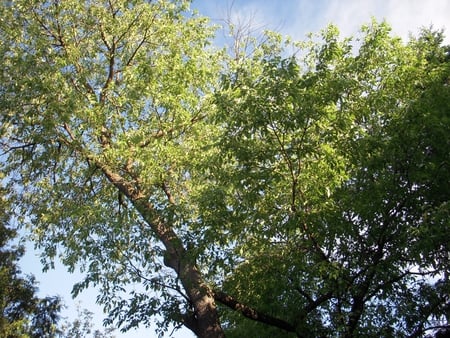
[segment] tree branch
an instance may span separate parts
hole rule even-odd
[[[246,317],[255,321],[259,322],[290,332],[296,333],[295,327],[289,323],[281,319],[270,316],[262,313],[238,301],[232,297],[228,295],[223,292],[214,290],[213,293],[214,299],[224,305],[240,313]],[[298,337],[301,338],[301,335],[297,334]]]
[[[175,199],[170,190],[166,182],[164,180],[161,186],[170,204],[174,205],[175,203]]]
[[[34,142],[30,143],[28,143],[15,146],[5,145],[5,151],[1,153],[0,152],[0,156],[6,155],[8,153],[16,150],[19,149],[23,150],[27,148],[32,147],[32,148],[36,146],[38,144]]]

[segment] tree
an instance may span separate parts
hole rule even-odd
[[[3,168],[10,176],[10,186],[21,185],[17,206],[35,230],[36,239],[50,260],[57,254],[57,237],[64,240],[63,262],[73,270],[80,259],[87,278],[74,288],[75,293],[92,283],[101,285],[100,300],[120,323],[128,322],[125,328],[138,324],[133,318],[143,315],[143,323],[152,314],[163,313],[168,320],[184,324],[201,336],[218,336],[221,330],[213,297],[193,257],[186,248],[189,226],[183,219],[192,215],[183,211],[191,208],[186,198],[193,180],[187,179],[194,163],[191,159],[201,156],[207,112],[203,104],[212,88],[217,70],[214,55],[205,49],[211,35],[205,19],[188,14],[188,1],[12,1],[2,5],[2,40],[1,51],[4,64],[2,76],[2,136],[7,153]],[[129,302],[122,302],[123,285],[142,282],[144,290],[134,292]],[[147,298],[147,289],[154,289],[159,295]],[[181,285],[184,298],[179,297]],[[164,265],[172,271],[162,270]]]
[[[211,223],[229,224],[225,235],[231,238],[242,262],[225,281],[224,289],[245,304],[251,304],[264,313],[273,313],[285,322],[277,326],[302,337],[337,336],[421,336],[441,327],[448,327],[449,309],[448,259],[449,255],[449,176],[449,49],[441,47],[442,34],[425,31],[406,46],[397,38],[390,37],[388,25],[375,23],[367,27],[356,52],[348,40],[339,40],[336,28],[331,27],[323,32],[323,44],[313,45],[303,64],[294,58],[283,58],[280,53],[270,56],[264,54],[251,61],[253,68],[232,74],[226,83],[226,90],[219,95],[221,122],[226,125],[221,143],[229,156],[214,170],[217,183],[209,188],[207,209],[213,210]],[[263,328],[256,322],[250,323],[230,312],[226,317],[230,336],[284,336],[285,332]],[[218,214],[213,197],[225,189],[233,197]]]
[[[93,313],[86,309],[81,310],[80,308],[77,308],[78,313],[78,317],[72,322],[62,325],[60,337],[85,338],[91,334],[93,338],[115,338],[111,335],[114,329],[108,328],[103,332],[96,330],[92,331],[93,325]]]
[[[273,32],[251,50],[253,54],[236,58],[209,47],[213,32],[205,19],[190,12],[188,1],[57,1],[16,1],[5,3],[1,8],[1,114],[2,169],[7,175],[8,197],[21,221],[28,223],[38,246],[43,250],[45,269],[58,257],[72,270],[80,267],[86,278],[74,287],[74,295],[93,284],[100,288],[99,300],[109,315],[107,323],[117,322],[124,331],[140,324],[147,325],[155,314],[163,315],[159,330],[185,325],[200,337],[240,336],[244,334],[310,336],[422,336],[435,328],[448,325],[448,170],[448,54],[438,33],[426,32],[406,45],[389,35],[388,25],[375,23],[365,28],[359,50],[353,55],[351,40],[341,40],[333,26],[322,33],[323,42],[298,44],[299,56],[287,54],[283,40]]]
[[[0,335],[7,338],[24,337],[34,338],[51,337],[87,337],[92,330],[92,313],[85,309],[79,312],[79,317],[74,322],[62,324],[60,313],[64,305],[60,297],[56,296],[49,296],[40,299],[36,294],[38,290],[35,278],[31,275],[23,276],[17,264],[24,253],[24,247],[20,245],[11,245],[11,241],[17,241],[17,232],[11,227],[7,226],[11,221],[8,216],[7,210],[12,210],[6,205],[6,201],[3,197],[0,201],[0,289]],[[108,327],[103,333],[96,329],[93,333],[93,337],[100,338],[113,337],[109,334],[115,331]],[[2,194],[6,194],[6,191],[1,190]]]
[[[13,338],[18,337],[52,337],[58,332],[57,325],[62,305],[59,297],[51,297],[39,298],[36,294],[37,289],[35,280],[33,276],[22,276],[17,264],[24,251],[22,246],[13,247],[9,242],[16,238],[17,234],[13,229],[6,226],[8,219],[6,212],[6,203],[3,197],[0,201],[0,303],[0,335],[3,337]]]

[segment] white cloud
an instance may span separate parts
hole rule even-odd
[[[362,24],[370,22],[371,17],[377,17],[379,14],[379,8],[376,4],[381,2],[350,0],[345,1],[331,0],[325,10],[324,19],[326,20],[325,24],[333,23],[339,28],[342,35],[345,36],[354,35],[360,28]]]
[[[394,31],[405,39],[409,33],[417,34],[418,30],[423,27],[430,27],[432,24],[435,29],[445,29],[446,37],[446,43],[450,42],[450,1],[446,0],[430,0],[428,1],[420,0],[400,1],[390,0],[387,5],[387,10],[386,19],[392,26]]]
[[[365,0],[329,0],[327,1],[315,1],[315,6],[313,11],[309,10],[310,14],[314,12],[312,18],[309,19],[309,26],[305,32],[305,22],[297,22],[293,21],[286,31],[298,39],[302,39],[307,32],[316,32],[325,27],[330,23],[337,25],[343,36],[356,35],[363,24],[369,23],[373,16],[379,21],[385,20],[392,26],[394,34],[398,35],[407,40],[409,33],[417,34],[420,28],[433,26],[436,29],[445,29],[447,37],[446,42],[450,42],[450,1],[446,0]],[[296,1],[285,1],[286,4],[292,2],[296,3],[295,7],[300,17],[303,14],[304,4],[312,4],[307,0],[298,0]]]
[[[379,21],[385,19],[392,26],[395,34],[407,40],[409,33],[417,34],[420,28],[432,25],[436,29],[445,29],[447,37],[446,43],[450,43],[450,0],[280,0],[276,1],[270,0],[194,0],[194,7],[200,7],[202,13],[214,19],[226,19],[229,10],[233,19],[246,23],[253,22],[255,27],[262,27],[278,31],[299,40],[303,40],[307,34],[311,32],[315,33],[326,27],[330,23],[337,25],[343,36],[356,35],[363,24],[369,23],[373,16]]]

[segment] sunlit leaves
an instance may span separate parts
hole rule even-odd
[[[144,302],[137,294],[130,304],[120,302],[125,285],[161,278],[162,251],[150,226],[102,174],[100,166],[107,166],[131,182],[136,190],[147,197],[173,226],[185,230],[185,222],[196,217],[177,216],[188,207],[190,169],[206,144],[203,130],[210,111],[203,106],[216,79],[215,54],[207,48],[213,31],[207,25],[207,20],[190,13],[187,2],[157,1],[13,1],[11,6],[2,6],[1,38],[1,54],[5,67],[2,73],[2,129],[2,166],[21,203],[17,206],[33,230],[33,237],[45,253],[43,261],[45,269],[53,266],[53,259],[59,256],[70,271],[81,269],[87,277],[74,288],[75,295],[88,285],[98,285],[100,290],[99,301],[120,313],[121,307]],[[163,287],[151,283],[151,288],[167,299],[176,300],[169,287],[177,284],[174,278]],[[176,200],[179,211],[166,207]]]

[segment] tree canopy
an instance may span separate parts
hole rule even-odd
[[[373,22],[362,28],[359,38],[340,38],[337,27],[331,26],[309,41],[294,44],[269,31],[262,41],[236,40],[237,50],[250,52],[233,54],[212,46],[214,31],[206,19],[192,12],[187,1],[14,0],[2,4],[0,15],[0,51],[3,64],[0,81],[1,163],[5,195],[17,220],[27,226],[42,255],[45,270],[58,258],[72,271],[79,268],[86,277],[74,286],[74,295],[93,284],[99,288],[98,300],[109,314],[106,323],[118,323],[123,330],[148,324],[160,314],[159,332],[184,325],[200,337],[244,336],[347,337],[397,336],[422,337],[450,327],[449,243],[450,49],[442,45],[443,33],[427,30],[405,42],[391,34],[388,24]]]

